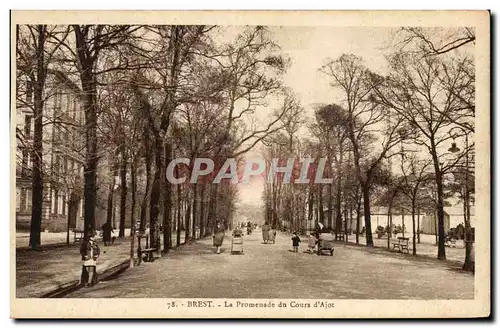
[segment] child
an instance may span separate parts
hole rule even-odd
[[[299,244],[301,241],[296,232],[294,232],[292,238],[293,251],[296,252],[298,252]]]
[[[317,242],[318,242],[316,237],[314,233],[310,233],[308,237],[308,249],[310,254],[315,253],[316,247]]]

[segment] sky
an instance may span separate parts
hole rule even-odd
[[[309,27],[299,26],[295,27],[287,26],[285,27],[269,27],[274,39],[281,47],[282,53],[291,59],[291,66],[287,71],[284,77],[284,84],[291,89],[304,108],[307,116],[312,117],[314,104],[323,103],[333,103],[339,101],[339,95],[329,84],[329,78],[318,70],[329,58],[336,59],[344,53],[351,53],[364,59],[366,67],[380,74],[387,73],[385,55],[388,51],[387,47],[395,30],[390,28],[356,27],[337,27],[321,26]],[[239,184],[240,196],[240,203],[262,204],[263,181],[255,180],[248,184]],[[269,108],[260,108],[255,115],[265,116],[269,112]],[[256,150],[247,154],[246,159],[260,156]],[[269,106],[274,106],[270,102]]]

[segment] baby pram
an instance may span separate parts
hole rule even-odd
[[[329,252],[331,256],[333,256],[334,248],[333,244],[334,238],[335,237],[331,234],[321,234],[319,237],[317,255],[319,256],[323,254],[325,252]]]
[[[243,232],[241,229],[237,229],[233,231],[233,235],[231,247],[231,254],[243,254]]]

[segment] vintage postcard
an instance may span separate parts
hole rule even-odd
[[[15,318],[474,318],[490,316],[490,12],[483,11],[11,11],[11,316]]]

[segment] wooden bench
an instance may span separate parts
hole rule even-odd
[[[397,240],[393,240],[392,243],[394,251],[396,249],[400,252],[404,252],[406,249],[406,253],[409,254],[409,238],[405,237],[398,237]]]
[[[83,242],[84,237],[84,231],[82,230],[73,230],[74,238],[74,244]]]
[[[141,249],[141,258],[142,258],[144,262],[153,262],[155,258],[154,259],[154,254],[157,250],[157,248],[147,248],[145,249]]]

